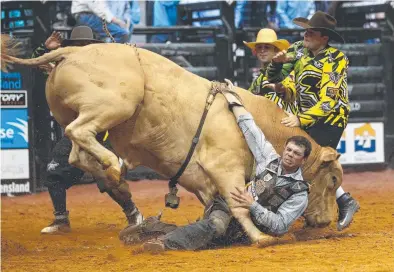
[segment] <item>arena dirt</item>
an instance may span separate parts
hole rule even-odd
[[[1,235],[2,271],[85,271],[180,271],[184,272],[199,271],[387,271],[394,271],[394,171],[387,170],[380,172],[351,173],[345,175],[344,188],[350,191],[361,204],[361,209],[350,228],[342,233],[336,232],[334,223],[330,228],[298,235],[303,240],[265,248],[258,248],[251,246],[241,246],[194,252],[168,252],[158,255],[142,253],[139,246],[125,246],[118,240],[117,233],[127,224],[120,208],[105,195],[99,193],[95,185],[75,186],[68,191],[68,207],[71,216],[72,232],[66,235],[41,235],[40,230],[52,220],[52,210],[48,193],[10,198],[2,197],[2,226]],[[145,216],[156,215],[164,206],[164,195],[167,191],[167,184],[162,181],[129,182],[134,199]],[[201,215],[203,208],[192,194],[181,190],[181,205],[177,211],[164,209],[163,220],[181,225],[194,221]],[[301,220],[292,228],[292,232],[300,230],[302,225]]]

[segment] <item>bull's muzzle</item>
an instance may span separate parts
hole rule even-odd
[[[325,218],[323,218],[317,215],[313,215],[311,216],[305,216],[306,220],[306,225],[310,227],[314,227],[321,228],[327,227],[331,222],[331,219]]]

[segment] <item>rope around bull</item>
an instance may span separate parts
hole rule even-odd
[[[183,163],[175,175],[170,178],[169,183],[169,193],[165,195],[165,206],[175,209],[179,206],[180,199],[177,195],[178,190],[176,185],[177,185],[179,179],[182,175],[186,169],[194,153],[194,151],[199,141],[203,126],[209,110],[215,98],[217,93],[222,93],[222,94],[226,92],[231,93],[237,97],[241,102],[241,98],[235,93],[233,84],[229,80],[225,80],[227,83],[222,83],[215,81],[211,81],[212,84],[206,99],[206,103],[204,107],[204,111],[201,117],[200,122],[198,127],[187,155]],[[112,43],[117,43],[109,31],[105,19],[102,20],[103,25],[103,29],[107,36],[111,39]],[[135,42],[134,44],[126,43],[126,45],[132,46],[135,50],[140,63],[141,63],[140,57]]]
[[[106,21],[107,20],[103,19],[102,20],[103,29],[106,34],[109,39],[110,37],[110,39],[112,43],[116,43],[116,42],[114,38],[110,32],[109,32]],[[137,49],[138,49],[135,43],[125,43],[126,45],[131,46],[133,47],[136,53],[138,59],[141,64],[141,61],[139,53]]]

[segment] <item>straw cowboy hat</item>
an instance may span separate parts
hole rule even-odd
[[[91,28],[87,26],[78,26],[73,28],[70,37],[70,39],[67,39],[62,42],[62,46],[67,46],[71,45],[76,42],[81,42],[86,41],[84,42],[99,43],[103,43],[103,41],[98,40],[94,39],[94,37],[93,32]]]
[[[259,31],[255,42],[249,42],[243,41],[244,44],[253,50],[254,50],[256,45],[259,44],[270,44],[277,48],[281,51],[283,50],[287,50],[289,48],[290,44],[287,40],[282,39],[278,40],[277,35],[274,30],[266,28],[264,28]]]
[[[330,38],[334,40],[339,42],[344,43],[344,39],[335,30],[337,23],[336,19],[328,14],[320,11],[317,11],[311,18],[310,20],[300,17],[293,19],[293,23],[305,29],[320,30],[326,30],[327,33]]]

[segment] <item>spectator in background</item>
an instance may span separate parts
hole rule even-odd
[[[278,20],[278,24],[279,28],[289,29],[300,28],[293,24],[292,20],[299,17],[310,18],[312,17],[316,10],[315,6],[315,2],[311,0],[305,1],[278,1],[277,3],[276,12]]]
[[[316,11],[320,11],[325,12],[327,13],[330,7],[332,1],[322,0],[320,1],[315,1],[315,5]]]
[[[329,45],[334,41],[344,43],[344,39],[335,30],[337,23],[335,18],[326,13],[319,11],[314,14],[310,20],[306,18],[295,18],[293,22],[305,29],[304,40],[293,43],[287,51],[283,50],[273,57],[271,62],[268,66],[266,75],[269,82],[274,83],[280,82],[294,70],[299,113],[283,118],[281,123],[288,127],[300,127],[312,137],[316,143],[324,147],[330,147],[335,150],[347,125],[350,111],[350,106],[348,97],[347,74],[349,62],[345,54],[336,48]],[[337,228],[340,231],[348,227],[352,221],[354,215],[360,208],[359,204],[350,194],[345,192],[342,187],[337,188],[336,195],[339,213]],[[279,91],[287,91],[285,88]]]
[[[113,15],[117,18],[121,18],[126,24],[129,35],[127,42],[129,42],[132,34],[134,25],[139,23],[140,21],[141,14],[140,13],[140,7],[137,0],[132,0],[134,1],[107,1],[108,6]]]
[[[124,19],[124,14],[130,14],[127,10],[131,9],[128,1],[117,1],[112,3],[110,8],[107,1],[92,0],[88,1],[82,0],[72,0],[71,12],[77,21],[77,25],[85,25],[90,27],[100,39],[104,39],[108,37],[103,28],[103,24],[102,20],[105,20],[109,31],[116,41],[121,43],[128,42],[130,38],[129,25]],[[124,12],[117,17],[112,13],[111,9],[118,11],[122,11]]]
[[[175,1],[155,0],[153,8],[153,26],[160,26],[164,27],[173,26],[177,24],[177,7],[179,3],[179,0]],[[158,35],[153,35],[150,42],[157,43],[164,43],[170,39],[170,36],[167,34],[162,34]]]
[[[245,23],[245,11],[247,4],[248,6],[248,1],[246,0],[238,0],[240,1],[236,1],[236,3],[234,13],[235,27],[238,29],[246,26]]]
[[[260,70],[260,74],[253,81],[248,90],[254,94],[264,96],[272,101],[285,111],[293,114],[297,114],[296,95],[295,83],[290,76],[286,77],[282,82],[275,84],[268,82],[266,75],[267,66],[268,66],[274,56],[279,52],[283,50],[287,50],[291,44],[286,40],[280,39],[279,41],[274,30],[266,28],[259,31],[255,42],[244,42],[244,44],[252,50],[253,54],[259,61],[261,65]],[[280,93],[275,90],[280,88],[285,88],[289,91],[283,91]]]

